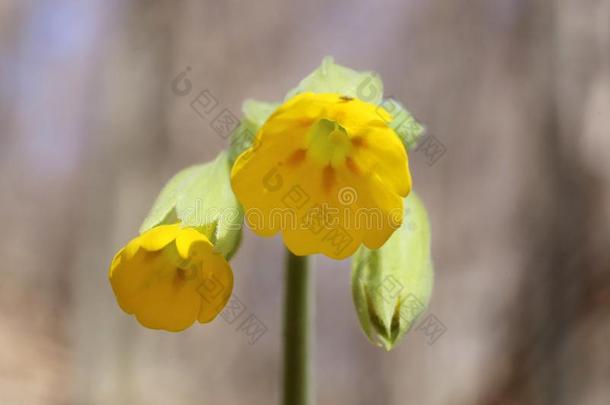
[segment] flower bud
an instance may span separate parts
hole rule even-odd
[[[403,224],[380,249],[372,250],[362,246],[352,260],[352,290],[354,302],[361,326],[368,338],[375,344],[383,347],[389,351],[412,326],[425,309],[430,298],[433,282],[433,270],[430,252],[430,226],[425,208],[421,200],[412,192],[405,200],[405,210]]]

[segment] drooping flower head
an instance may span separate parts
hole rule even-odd
[[[120,307],[129,314],[133,314],[144,327],[177,332],[187,328],[196,320],[202,323],[211,322],[223,308],[231,295],[233,284],[233,275],[229,265],[222,255],[214,251],[212,244],[205,235],[193,228],[183,228],[180,223],[169,225],[160,225],[149,230],[132,240],[116,254],[110,267],[109,279]]]
[[[305,92],[290,98],[269,117],[257,133],[253,146],[242,153],[234,163],[231,175],[232,184],[235,194],[244,207],[249,226],[259,235],[269,236],[282,231],[285,245],[296,255],[319,253],[338,259],[350,256],[362,244],[372,249],[379,248],[401,224],[403,215],[403,198],[412,190],[406,150],[397,134],[388,124],[392,119],[391,115],[381,107],[344,94]]]

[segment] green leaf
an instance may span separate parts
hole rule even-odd
[[[354,70],[334,63],[333,57],[326,56],[319,67],[301,81],[297,87],[288,92],[286,100],[300,93],[306,92],[321,93],[335,93],[360,99],[373,104],[378,104],[382,101],[383,93],[383,84],[381,79],[378,74],[368,71],[359,72]]]
[[[164,187],[140,229],[141,234],[156,225],[179,222],[185,226],[196,227],[206,234],[210,240],[214,244],[215,250],[221,253],[228,259],[234,254],[240,242],[243,219],[243,212],[231,188],[230,181],[230,167],[227,153],[223,152],[213,161],[208,163],[187,168],[175,175]]]
[[[430,251],[430,225],[424,205],[417,195],[412,192],[405,200],[405,216],[401,226],[380,249],[372,250],[362,246],[352,259],[352,290],[354,302],[361,326],[364,332],[373,343],[383,347],[387,350],[391,350],[410,328],[426,308],[431,294],[433,282],[433,269]]]

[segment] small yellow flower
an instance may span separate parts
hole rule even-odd
[[[206,236],[193,228],[184,228],[178,223],[170,225],[161,225],[151,229],[132,240],[116,254],[110,267],[109,279],[120,307],[129,314],[134,314],[142,325],[154,329],[162,329],[175,332],[188,328],[196,320],[202,323],[211,322],[223,308],[231,295],[233,284],[233,276],[230,266],[221,255],[213,251],[213,246]]]
[[[388,125],[392,117],[384,109],[358,99],[337,94],[302,93],[290,99],[276,110],[259,130],[253,145],[238,157],[232,169],[231,180],[235,194],[244,207],[246,218],[251,228],[259,235],[270,236],[281,231],[286,245],[294,254],[301,255],[320,253],[339,259],[350,256],[362,243],[372,249],[379,248],[401,224],[403,216],[403,198],[411,191],[411,182],[406,151],[398,136]]]

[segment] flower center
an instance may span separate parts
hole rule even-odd
[[[322,165],[329,165],[336,167],[344,162],[350,152],[352,145],[347,131],[335,121],[325,119],[321,119],[313,124],[307,135],[308,151],[308,155],[315,161]]]

